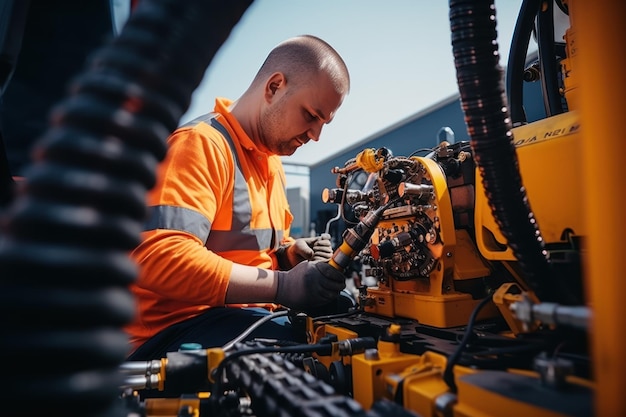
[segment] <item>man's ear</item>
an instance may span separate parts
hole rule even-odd
[[[277,72],[270,76],[266,83],[265,88],[265,95],[268,100],[271,100],[281,88],[284,88],[285,84],[285,78],[283,73]]]

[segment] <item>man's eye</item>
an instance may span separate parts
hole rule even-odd
[[[317,117],[309,112],[307,110],[306,115],[306,116],[309,121],[313,121],[317,119]]]

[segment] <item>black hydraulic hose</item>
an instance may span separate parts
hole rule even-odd
[[[537,34],[539,59],[541,74],[541,83],[545,109],[547,118],[564,112],[562,97],[559,84],[559,73],[557,65],[554,32],[553,1],[547,1],[537,15]]]
[[[3,138],[1,128],[0,126],[0,211],[9,204],[12,198],[14,183],[10,170],[6,153],[6,149]],[[0,102],[2,99],[0,96]]]
[[[511,118],[511,122],[514,127],[527,123],[527,119],[523,104],[523,95],[524,73],[526,62],[526,57],[535,19],[539,10],[542,0],[524,0],[521,6],[513,33],[511,42],[511,46],[508,59],[506,79],[506,88]]]
[[[540,230],[530,206],[521,178],[503,83],[502,69],[499,64],[494,0],[450,0],[450,19],[453,52],[460,95],[471,145],[490,207],[500,229],[518,261],[526,282],[539,298],[546,301],[555,296],[555,283],[551,280],[549,259]]]
[[[25,180],[19,184],[14,200],[0,219],[0,310],[3,338],[0,346],[3,413],[14,416],[103,416],[119,415],[118,395],[124,378],[118,370],[130,349],[123,327],[133,319],[134,301],[127,286],[135,281],[137,269],[127,254],[138,242],[145,211],[145,194],[154,184],[157,163],[166,155],[166,139],[190,104],[192,93],[199,84],[210,61],[250,4],[252,0],[222,1],[198,0],[145,0],[138,3],[122,32],[94,54],[84,72],[74,80],[65,99],[51,112],[49,128],[38,141],[33,154],[34,162],[25,172]]]
[[[477,304],[471,314],[464,332],[463,336],[456,349],[448,358],[443,374],[443,379],[453,393],[457,393],[457,386],[454,377],[454,367],[457,363],[463,352],[465,350],[470,339],[473,334],[473,328],[476,322],[479,313],[488,303],[492,301],[492,297],[486,297]]]
[[[3,2],[0,8],[0,109],[3,107],[2,98],[15,70],[22,42],[23,34],[30,6],[30,0],[11,0]],[[4,209],[10,202],[13,197],[14,185],[2,132],[4,127],[0,126],[0,210]]]

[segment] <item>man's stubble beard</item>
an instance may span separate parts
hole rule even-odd
[[[263,116],[261,135],[261,139],[266,148],[267,148],[273,153],[282,156],[289,156],[296,152],[298,147],[294,147],[292,144],[294,138],[285,138],[279,135],[280,127],[283,123],[283,103],[284,97],[275,106],[268,109]]]

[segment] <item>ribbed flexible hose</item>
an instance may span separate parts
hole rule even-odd
[[[145,211],[145,194],[154,185],[156,165],[166,154],[166,139],[188,107],[192,96],[212,58],[250,4],[252,0],[222,1],[198,0],[143,0],[135,9],[122,33],[93,55],[88,67],[72,83],[68,96],[51,113],[49,129],[38,141],[34,151],[34,162],[27,170],[13,203],[3,215],[0,239],[0,313],[2,317],[2,341],[0,345],[1,414],[16,416],[91,416],[120,415],[118,397],[122,379],[117,370],[128,354],[128,341],[122,327],[133,319],[134,301],[127,286],[135,280],[137,269],[127,254],[138,242]]]
[[[527,283],[540,299],[548,302],[555,293],[555,286],[550,277],[550,265],[544,242],[523,186],[513,138],[499,58],[494,0],[450,0],[450,21],[453,52],[460,95],[471,145],[491,210],[502,232],[519,263]]]

